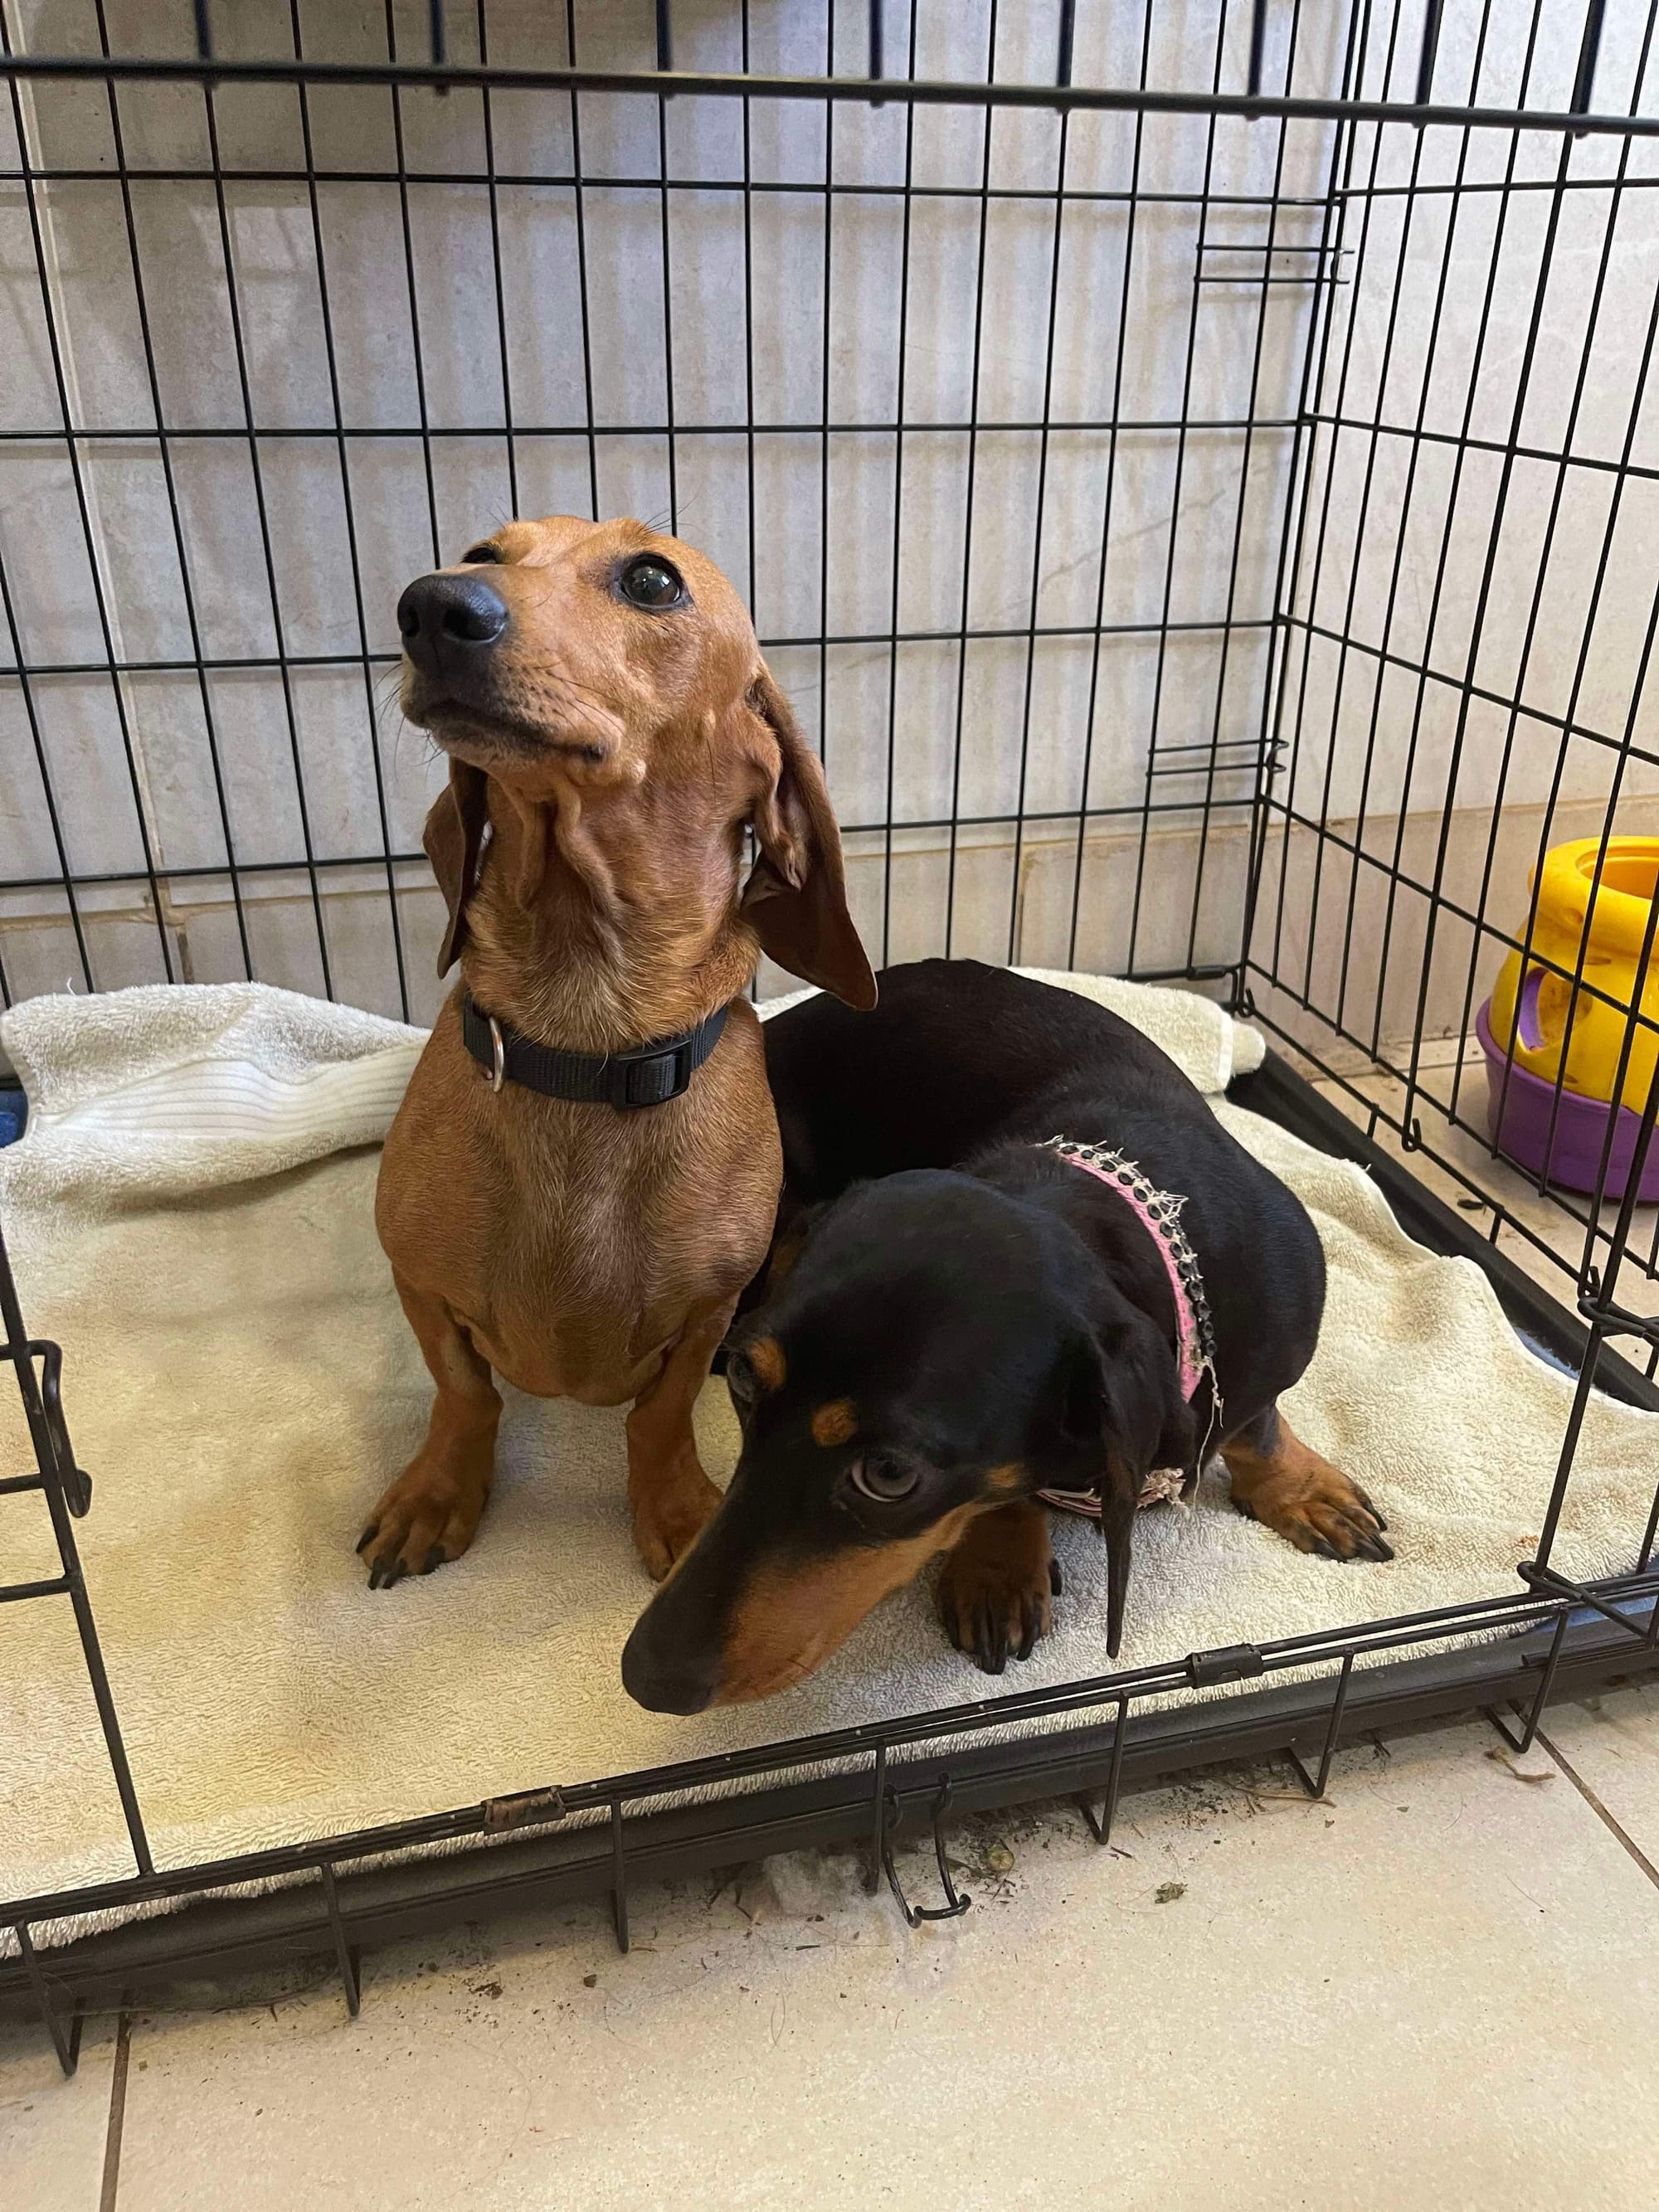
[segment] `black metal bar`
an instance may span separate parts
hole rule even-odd
[[[1056,69],[1056,84],[1062,88],[1072,83],[1074,49],[1076,0],[1060,0],[1058,50]]]
[[[410,1018],[410,1004],[380,741],[379,703],[376,696],[359,547],[359,537],[340,387],[338,362],[319,195],[313,167],[313,134],[308,88],[298,89],[301,133],[307,164],[307,200],[318,281],[319,312],[328,375],[348,551],[352,575],[353,605],[362,671],[370,756],[385,868],[388,915],[400,1011],[405,1022]],[[302,52],[300,0],[290,0],[290,33],[296,55]],[[234,877],[240,915],[240,887]]]
[[[608,1897],[612,1879],[609,1842],[603,1826],[539,1832],[481,1852],[421,1851],[349,1876],[349,1907],[361,1945],[392,1942],[455,1920]],[[304,1891],[283,1885],[230,1899],[198,1894],[210,1885],[196,1882],[190,1909],[152,1916],[76,1942],[53,1953],[54,1983],[60,1992],[112,2003],[138,1979],[243,1972],[316,1947],[317,1916]],[[764,1850],[862,1844],[870,1834],[867,1769],[842,1778],[769,1785],[741,1798],[708,1801],[636,1816],[630,1863],[655,1880],[685,1877]],[[1483,1638],[1469,1649],[1357,1670],[1346,1734],[1393,1729],[1531,1695],[1548,1637]],[[1327,1718],[1322,1687],[1304,1682],[1144,1717],[1125,1761],[1125,1784],[1142,1784],[1225,1759],[1271,1758]],[[951,1753],[952,1800],[963,1809],[987,1810],[1071,1796],[1088,1774],[1105,1771],[1110,1731],[1087,1727]],[[1570,1629],[1553,1696],[1583,1698],[1614,1678],[1644,1677],[1656,1662],[1597,1625]],[[0,1962],[0,2008],[9,2009],[30,1993],[21,1964]],[[313,1847],[314,1858],[336,1855],[331,1844]]]
[[[1095,635],[1079,773],[1077,827],[1067,952],[1068,964],[1076,962],[1087,841],[1087,827],[1099,691],[1101,648],[1118,458],[1117,437],[1115,431],[1109,444],[1099,540],[1100,553],[1095,607]],[[1111,413],[1115,422],[1121,413],[1124,380],[1130,295],[1145,132],[1146,116],[1136,114],[1122,272],[1120,286]],[[1144,88],[1149,71],[1153,0],[1143,0],[1139,82]]]
[[[881,82],[884,75],[884,0],[868,0],[868,76],[873,82]],[[912,13],[914,32],[914,4]],[[877,100],[873,105],[883,104]]]
[[[1127,1695],[1118,1701],[1105,1796],[1098,1816],[1091,1808],[1085,1792],[1076,1800],[1097,1844],[1104,1846],[1109,1844],[1121,1788],[1129,1700]]]
[[[566,1814],[608,1814],[612,1805],[732,1784],[834,1761],[862,1762],[884,1742],[890,1748],[1079,1713],[1140,1696],[1187,1692],[1192,1680],[1184,1659],[988,1698],[560,1788]],[[325,1843],[283,1846],[40,1897],[0,1900],[0,1924],[82,1913],[313,1869],[326,1857],[337,1869],[347,1861],[486,1833],[485,1806],[476,1805],[328,1838]],[[1574,1601],[1523,1589],[1395,1618],[1316,1632],[1256,1646],[1267,1675],[1337,1661],[1352,1650],[1357,1658],[1410,1649],[1417,1644],[1462,1635],[1484,1638],[1558,1618]],[[1593,1586],[1602,1595],[1659,1585],[1659,1577],[1614,1577]],[[868,1788],[860,1781],[854,1791],[860,1832],[867,1833]],[[605,1863],[614,1879],[614,1838]]]
[[[1285,493],[1272,601],[1281,615],[1295,604],[1318,454],[1318,431],[1310,400],[1324,382],[1335,319],[1332,294],[1325,294],[1310,319],[1299,380],[1297,432],[1285,470]],[[1251,823],[1240,935],[1241,968],[1233,987],[1236,1001],[1249,995],[1245,973],[1255,936],[1270,820],[1269,798],[1281,762],[1281,736],[1288,684],[1290,635],[1281,621],[1275,621],[1263,678],[1256,807]],[[1343,246],[1357,134],[1340,127],[1334,135],[1319,246],[1335,259],[1352,250]],[[1352,0],[1341,79],[1345,92],[1363,79],[1370,32],[1370,0]],[[1281,873],[1279,925],[1275,928],[1275,957],[1282,929],[1284,880]],[[1374,181],[1381,149],[1373,144],[1370,178]],[[1370,216],[1368,204],[1362,217],[1362,232]]]
[[[1213,809],[1223,744],[1222,726],[1229,674],[1233,662],[1231,636],[1224,639],[1220,654],[1198,845],[1194,870],[1187,951],[1188,962],[1197,957]],[[1262,244],[1261,295],[1256,313],[1249,412],[1252,416],[1261,387],[1267,323],[1267,287],[1273,282],[1270,271],[1278,241],[1278,191],[1283,181],[1289,132],[1281,123],[1275,143],[1274,202],[1267,239]],[[1226,605],[1226,618],[1232,620],[1237,605],[1254,436],[1246,431],[1239,459],[1237,496],[1235,503]],[[1291,11],[1286,85],[1292,82],[1301,16],[1301,0],[1295,0]],[[1317,319],[1317,302],[1309,314],[1309,344]],[[1322,250],[1316,265],[1316,278],[1326,269],[1326,258]],[[1258,0],[1257,30],[1262,27],[1266,7]],[[1243,960],[1247,941],[1240,938],[1237,957]],[[1197,282],[1203,278],[1202,240]]]
[[[1160,621],[1166,627],[1171,617],[1177,556],[1182,531],[1182,492],[1187,463],[1188,441],[1184,432],[1177,434],[1167,550],[1165,554]],[[1151,805],[1153,769],[1157,760],[1168,661],[1168,629],[1159,638],[1147,737],[1143,788],[1146,805]],[[1129,912],[1127,969],[1133,971],[1139,950],[1141,913],[1149,842],[1149,817],[1144,817]],[[1182,358],[1181,410],[1183,419],[1190,413],[1197,352],[1198,314],[1202,294],[1196,282],[1192,285]],[[1202,190],[1195,243],[1194,273],[1201,264],[1201,250],[1208,232],[1211,210],[1208,196],[1213,175],[1218,120],[1212,112],[1206,136]],[[1212,85],[1218,93],[1223,72],[1227,17],[1226,0],[1223,1],[1216,19]]]
[[[1265,52],[1268,0],[1252,0],[1251,34],[1247,75],[1247,91],[1253,99],[1261,93]]]
[[[361,2008],[361,1978],[357,1958],[349,1942],[338,1899],[337,1880],[332,1864],[324,1860],[319,1869],[322,1889],[338,1969],[350,2018],[357,2017]]]
[[[67,1594],[72,1586],[67,1575],[54,1577],[10,1585],[0,1584],[0,1604],[22,1601],[36,1597]]]
[[[447,61],[446,19],[444,0],[428,0],[428,43],[434,70],[443,70]],[[481,63],[487,58],[481,53]]]
[[[69,2029],[64,2028],[52,1999],[51,1990],[39,1962],[27,1921],[20,1920],[12,1924],[40,2017],[46,2025],[64,2077],[72,2077],[77,2068],[82,2021],[80,2007],[76,2007]]]
[[[757,526],[755,428],[756,409],[753,271],[751,106],[746,100],[741,108],[744,185],[743,210],[745,427],[745,471],[748,599],[751,619],[759,629],[757,603]],[[750,64],[750,0],[741,0],[739,18],[741,62],[745,75]]]
[[[391,186],[398,179],[394,169],[367,169],[319,163],[311,169],[226,164],[218,171],[227,183],[279,184],[334,183]],[[823,195],[866,200],[905,197],[902,184],[860,177],[831,183],[778,177],[751,179],[749,192],[782,198]],[[0,182],[22,183],[29,173],[43,183],[106,183],[110,171],[54,162],[31,173],[0,163]],[[573,186],[579,180],[574,169],[496,170],[495,181],[502,187]],[[488,168],[410,168],[404,173],[410,185],[483,185],[490,180]],[[658,172],[643,174],[607,170],[580,179],[593,189],[657,191],[665,180]],[[144,164],[128,172],[133,184],[206,181],[212,173],[205,167]],[[742,178],[671,174],[665,180],[672,189],[738,195],[745,190]],[[988,187],[986,197],[990,202],[1050,202],[1054,188],[1010,184]],[[1127,191],[1074,185],[1064,195],[1070,204],[1107,205],[1127,203]],[[914,181],[909,196],[915,199],[958,200],[979,196],[976,188]],[[1211,194],[1212,207],[1267,211],[1273,204],[1261,193]],[[1173,188],[1147,190],[1139,196],[1144,205],[1197,205],[1200,195]],[[1280,211],[1318,212],[1324,204],[1317,198],[1285,197]],[[1576,181],[1581,190],[1605,190],[1604,181],[1589,176]],[[1659,175],[1632,181],[1659,188]],[[1487,188],[1472,181],[1466,189],[1472,192]],[[1516,180],[1516,191],[1529,189],[1525,180]],[[1388,197],[1389,187],[1378,186],[1376,197]]]
[[[834,167],[834,107],[826,101],[823,111],[824,136],[823,222],[823,232],[821,324],[820,402],[822,425],[820,448],[819,553],[820,556],[817,751],[827,776],[829,772],[828,735],[830,712],[828,652],[830,485],[830,400],[831,365],[833,239],[831,183]],[[836,66],[836,0],[827,0],[825,72],[832,76]]]
[[[777,653],[803,646],[926,646],[1000,637],[1030,637],[1030,622],[1013,622],[957,630],[831,630],[803,637],[761,637],[761,645]],[[1268,630],[1273,617],[1253,614],[1229,623],[1218,615],[1212,622],[1048,622],[1037,623],[1037,637],[1158,637],[1167,631],[1174,637],[1227,630]],[[197,661],[24,661],[21,668],[0,668],[0,681],[22,677],[83,677],[94,675],[168,675],[169,671],[195,671]],[[200,668],[354,668],[361,656],[356,653],[289,653],[283,662],[269,653],[234,653],[202,660]],[[228,863],[192,863],[190,867],[157,867],[157,879],[164,883],[173,876],[228,876]],[[237,867],[249,875],[260,867],[306,867],[300,857],[291,860],[237,860]],[[1601,746],[1618,743],[1595,730],[1575,730],[1574,734]],[[368,659],[396,666],[397,653],[371,653]],[[318,867],[337,867],[342,857],[318,854]],[[143,869],[123,869],[122,884],[143,879]],[[358,860],[379,860],[380,853],[347,855]],[[81,883],[96,883],[94,872],[82,872]],[[1475,687],[1474,699],[1487,696]]]
[[[883,1797],[884,1817],[881,1843],[881,1862],[891,1893],[908,1927],[957,1918],[971,1908],[971,1896],[956,1891],[947,1859],[943,1829],[944,1816],[951,1801],[951,1780],[948,1773],[942,1775],[932,1810],[932,1831],[940,1883],[946,1902],[943,1907],[918,1907],[909,1903],[898,1877],[892,1850],[892,1838],[900,1820],[896,1795],[890,1789]]]
[[[1430,106],[1443,9],[1443,0],[1426,0],[1416,84],[1416,103],[1420,109]]]
[[[1286,1755],[1297,1776],[1309,1796],[1316,1801],[1323,1797],[1347,1699],[1353,1664],[1352,1654],[1342,1661],[1326,1734],[1323,1741],[1316,1777],[1310,1775],[1293,1746],[1286,1746]]]
[[[0,1316],[45,1493],[49,1514],[100,1725],[139,1877],[153,1875],[154,1865],[81,1566],[72,1527],[71,1485],[84,1482],[75,1463],[56,1390],[54,1370],[51,1409],[39,1382],[3,1231],[0,1226]]]
[[[914,421],[876,418],[845,422],[757,422],[751,426],[756,436],[822,436],[889,437],[902,428],[907,434],[957,435],[975,428],[983,434],[1036,433],[1044,428],[1041,419],[970,422],[951,420]],[[1050,431],[1162,434],[1296,429],[1296,417],[1170,417],[1133,418],[1117,422],[1103,419],[1050,421]],[[413,425],[349,426],[337,432],[333,424],[253,426],[253,437],[280,443],[343,436],[366,442],[411,439],[477,441],[481,434],[477,425],[427,423]],[[671,423],[665,419],[588,426],[586,422],[516,423],[519,437],[636,439],[668,434],[730,439],[746,426],[732,422]],[[150,428],[51,428],[0,430],[0,444],[154,444],[158,433]],[[204,427],[167,433],[176,442],[246,441],[250,433],[246,425]]]
[[[491,94],[486,88],[482,98],[483,123],[488,189],[493,276],[501,382],[503,431],[506,451],[510,512],[516,517],[520,509],[510,359],[501,249],[498,187],[495,169]],[[488,62],[487,0],[476,0],[476,25],[481,62]]]
[[[443,69],[400,62],[297,62],[277,58],[203,63],[174,58],[114,58],[13,54],[0,59],[0,81],[104,81],[199,84],[210,75],[215,84],[307,83],[321,88],[374,84],[396,88],[584,92],[872,104],[871,79],[693,72],[619,71],[447,63]],[[1036,108],[1228,118],[1280,117],[1288,121],[1341,121],[1575,135],[1659,137],[1659,116],[1573,115],[1552,110],[1401,102],[1384,100],[1238,94],[1002,81],[987,88],[961,82],[884,79],[881,100],[926,106]]]
[[[213,54],[210,0],[193,0],[194,25],[197,49],[199,58],[205,62],[212,59]],[[434,59],[441,58],[434,54]]]
[[[878,1742],[875,1749],[872,1767],[872,1825],[869,1862],[866,1873],[865,1885],[867,1893],[876,1894],[881,1882],[886,1820],[888,1748],[884,1740]]]
[[[673,47],[672,15],[672,0],[655,0],[655,24],[657,68],[659,72],[672,72],[673,66]]]
[[[667,98],[659,94],[657,104],[659,177],[660,253],[663,335],[662,356],[666,426],[665,442],[671,532],[678,534],[679,508],[675,418],[675,373],[672,282],[670,191],[666,181],[669,170],[666,120]]]
[[[1558,1617],[1548,1654],[1520,1735],[1513,1735],[1493,1709],[1489,1715],[1493,1726],[1510,1747],[1522,1755],[1531,1749],[1553,1689],[1564,1649],[1571,1614],[1564,1610]]]
[[[908,191],[902,204],[900,254],[900,290],[896,347],[893,517],[891,544],[890,615],[893,643],[889,653],[882,918],[879,963],[884,967],[890,959],[893,859],[892,840],[896,756],[899,614],[902,589],[902,523],[904,495],[905,383],[908,358],[913,202]],[[905,118],[904,177],[907,186],[914,175],[915,108],[908,108]],[[911,75],[915,75],[919,6],[912,0],[908,64]],[[872,23],[878,20],[881,0],[872,0]]]
[[[611,1800],[610,1811],[612,1876],[611,1893],[614,1935],[619,1951],[626,1955],[630,1948],[628,1883],[628,1863],[624,1844],[623,1805],[620,1797]]]
[[[586,440],[588,447],[591,513],[596,521],[601,515],[591,337],[579,99],[574,88],[570,96],[573,203],[576,237]],[[566,0],[565,17],[568,58],[574,69],[576,55],[574,0]]]
[[[1532,1587],[1571,1598],[1575,1605],[1594,1610],[1613,1625],[1642,1640],[1645,1632],[1629,1614],[1582,1584],[1540,1565],[1536,1561],[1522,1561],[1518,1570],[1523,1580]]]
[[[1064,205],[1060,195],[1066,169],[1070,116],[1060,114],[1055,159],[1056,188],[1046,313],[1044,379],[1029,593],[1030,626],[1026,642],[1014,844],[1010,883],[1007,957],[1011,964],[1016,960],[1022,917],[1025,801],[1028,784],[1036,654],[1036,632],[1041,597],[1043,544],[1048,487],[1052,406],[1064,237]]]
[[[1605,10],[1605,0],[1588,0],[1584,27],[1571,101],[1571,112],[1576,115],[1588,114],[1591,107]],[[1643,75],[1638,70],[1636,79],[1638,95]]]
[[[308,877],[324,996],[333,999],[333,981],[305,778],[292,674],[287,658],[286,639],[260,444],[252,434],[254,411],[228,201],[222,177],[218,174],[219,146],[216,96],[211,85],[203,88],[209,147],[214,164],[214,193],[235,368],[243,413],[265,585],[276,656],[301,840]]]

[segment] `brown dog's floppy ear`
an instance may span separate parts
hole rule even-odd
[[[1066,1400],[1065,1427],[1073,1436],[1088,1437],[1103,1455],[1098,1481],[1102,1509],[1100,1525],[1108,1559],[1107,1654],[1115,1659],[1121,1643],[1132,1557],[1133,1527],[1144,1478],[1157,1468],[1178,1468],[1190,1473],[1198,1446],[1192,1412],[1181,1395],[1178,1370],[1169,1346],[1150,1318],[1126,1306],[1125,1317],[1073,1346]]]
[[[438,975],[446,975],[464,946],[466,934],[465,911],[469,897],[476,888],[480,858],[488,822],[487,778],[483,771],[460,761],[451,760],[449,782],[429,810],[423,829],[422,843],[447,906],[447,922],[438,957]]]
[[[769,727],[778,744],[781,766],[775,783],[757,803],[753,819],[760,854],[742,895],[741,908],[768,956],[791,973],[828,990],[858,1011],[875,1006],[878,987],[847,906],[840,836],[819,763],[805,742],[784,696],[763,666],[747,695],[746,703]]]

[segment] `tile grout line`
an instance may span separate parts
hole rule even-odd
[[[1656,1867],[1540,1728],[1535,1738],[1595,1814],[1656,1886],[1659,1886],[1659,1869]]]
[[[130,2053],[131,2014],[124,2003],[119,2016],[112,2069],[110,2102],[98,2212],[115,2212]]]

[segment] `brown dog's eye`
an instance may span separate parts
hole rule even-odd
[[[684,602],[685,595],[684,582],[673,566],[655,556],[645,556],[630,562],[622,571],[618,579],[619,592],[629,603],[646,611],[662,611],[673,609]]]
[[[862,1458],[853,1462],[848,1472],[853,1486],[865,1497],[877,1503],[896,1502],[908,1497],[917,1487],[921,1480],[918,1470],[901,1467],[890,1461],[876,1458]]]
[[[505,557],[500,549],[492,543],[485,542],[471,547],[462,556],[463,565],[501,564]]]

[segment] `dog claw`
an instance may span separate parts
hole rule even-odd
[[[421,1574],[428,1575],[439,1566],[446,1562],[447,1555],[441,1543],[434,1543],[429,1549],[420,1570]]]
[[[367,1547],[373,1540],[378,1532],[379,1523],[375,1522],[369,1524],[365,1528],[355,1548],[358,1555],[362,1554]]]
[[[1049,1563],[1049,1583],[1051,1595],[1057,1596],[1062,1594],[1062,1574],[1058,1559],[1051,1557]]]

